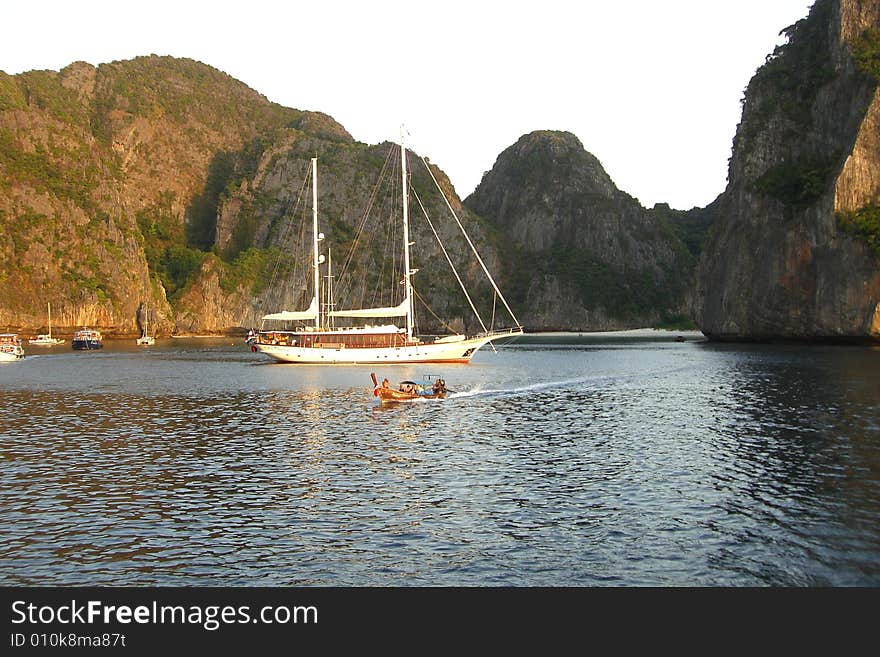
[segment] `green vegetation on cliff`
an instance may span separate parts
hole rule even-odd
[[[165,289],[169,300],[174,301],[185,288],[187,284],[199,269],[206,255],[203,251],[188,247],[183,240],[183,228],[173,211],[175,196],[173,192],[161,192],[158,201],[137,211],[136,220],[142,236],[145,256],[151,273],[159,278]]]
[[[230,195],[237,184],[253,176],[266,146],[266,138],[258,137],[250,141],[238,152],[221,151],[215,154],[208,169],[207,178],[202,192],[194,197],[186,213],[186,235],[188,246],[206,251],[211,249],[214,244],[218,210],[222,200]],[[250,247],[252,242],[252,235],[239,235],[234,247],[229,255],[233,258],[238,253]]]
[[[710,206],[706,208],[696,208],[686,211],[672,209],[667,203],[657,203],[651,211],[659,223],[669,226],[669,230],[684,244],[688,251],[694,259],[693,264],[695,266],[714,220],[714,212]]]
[[[674,211],[663,203],[648,211],[635,199],[620,191],[595,156],[586,151],[575,135],[563,132],[538,131],[525,135],[500,154],[494,166],[464,203],[493,222],[496,230],[504,237],[508,279],[505,292],[526,325],[547,325],[566,330],[655,324],[659,321],[679,325],[689,323],[681,316],[687,306],[687,292],[708,225],[707,216]],[[528,261],[529,267],[516,267]]]
[[[9,75],[0,70],[0,112],[11,110],[25,110],[27,107],[27,102],[16,77]]]
[[[758,192],[772,197],[788,206],[797,207],[804,207],[811,204],[820,198],[826,191],[831,177],[834,171],[831,161],[813,161],[785,162],[771,167],[755,181],[754,187]]]
[[[264,291],[269,284],[272,274],[276,271],[280,255],[276,249],[265,249],[251,248],[240,253],[230,262],[223,262],[223,267],[220,282],[221,289],[229,295],[241,287],[255,296]],[[282,257],[282,266],[284,261]]]
[[[876,28],[869,28],[862,33],[853,45],[853,57],[857,67],[861,72],[873,78],[876,82],[880,83],[880,29]]]
[[[527,267],[518,267],[509,272],[507,285],[510,301],[515,307],[524,308],[528,302],[530,285],[552,276],[577,291],[579,301],[586,309],[602,308],[608,316],[616,318],[625,323],[638,322],[640,318],[660,316],[663,321],[678,327],[691,325],[687,319],[670,312],[670,300],[680,297],[687,285],[687,271],[676,271],[669,268],[661,280],[648,269],[620,271],[599,259],[592,251],[568,246],[544,253],[534,253],[522,248],[517,248],[511,262],[534,263]]]
[[[787,38],[786,43],[776,47],[773,53],[767,56],[765,63],[755,74],[749,84],[747,96],[757,99],[759,103],[751,119],[762,125],[773,112],[778,111],[792,123],[791,130],[806,127],[810,122],[810,107],[820,88],[835,77],[830,54],[831,45],[829,27],[834,7],[833,0],[816,0],[810,15],[781,31]],[[755,124],[754,129],[761,127]]]
[[[880,206],[872,204],[863,207],[854,212],[842,213],[837,214],[838,224],[845,232],[862,240],[871,248],[876,255],[880,258]]]

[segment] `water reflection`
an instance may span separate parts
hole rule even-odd
[[[265,365],[228,345],[174,345],[152,352],[109,352],[100,358],[40,357],[0,371],[0,388],[9,407],[22,410],[0,418],[1,486],[0,579],[7,584],[309,585],[441,584],[458,585],[751,585],[880,584],[880,435],[876,400],[880,397],[880,353],[866,349],[798,349],[639,341],[621,344],[513,345],[478,358],[468,367],[433,367],[457,392],[442,402],[380,406],[372,395],[367,371],[356,367],[322,368]],[[387,370],[391,379],[418,378],[425,373],[412,366]]]

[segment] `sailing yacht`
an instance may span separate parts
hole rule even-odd
[[[51,346],[61,344],[65,342],[65,339],[55,338],[52,337],[51,326],[51,304],[47,301],[48,319],[48,334],[38,334],[36,338],[29,339],[29,345],[46,346]]]
[[[144,314],[144,323],[143,327],[142,334],[137,340],[136,342],[138,346],[149,346],[155,344],[155,337],[149,335],[148,328],[149,313],[147,310]]]
[[[332,275],[329,269],[331,264],[320,251],[320,243],[325,238],[318,225],[317,158],[312,158],[312,282],[313,296],[308,309],[300,311],[284,311],[263,315],[260,330],[251,342],[251,349],[283,362],[311,364],[404,363],[468,363],[480,348],[496,340],[521,335],[523,331],[444,194],[444,200],[493,289],[513,320],[514,327],[504,330],[487,329],[448,255],[447,260],[484,331],[472,336],[455,333],[443,336],[421,337],[415,334],[413,275],[417,271],[411,267],[408,207],[408,186],[406,150],[401,137],[400,150],[402,228],[403,300],[396,305],[379,307],[336,310],[332,297]],[[328,269],[327,290],[322,290],[320,268],[326,261]],[[357,326],[337,326],[343,318],[349,320],[373,321]],[[388,321],[403,319],[403,327]],[[437,189],[442,190],[431,172]]]

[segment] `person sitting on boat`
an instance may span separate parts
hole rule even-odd
[[[432,389],[433,394],[438,394],[446,392],[446,388],[444,380],[442,378],[438,378],[433,384]]]
[[[387,377],[383,379],[382,383],[382,387],[388,389],[386,388],[390,388],[390,383],[388,378]]]

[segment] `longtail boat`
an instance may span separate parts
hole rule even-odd
[[[430,389],[420,383],[408,380],[399,382],[398,388],[391,387],[387,378],[380,384],[374,372],[370,374],[374,385],[373,392],[374,396],[378,397],[382,403],[388,403],[410,401],[421,399],[445,399],[447,392],[444,380],[438,378]]]

